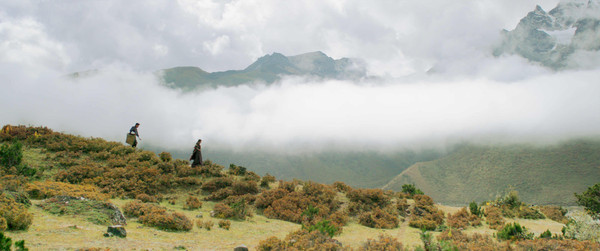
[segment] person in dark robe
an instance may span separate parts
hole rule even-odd
[[[190,158],[191,161],[193,161],[191,166],[194,167],[203,165],[202,161],[201,146],[201,139],[199,139],[196,144],[194,148],[193,152]]]

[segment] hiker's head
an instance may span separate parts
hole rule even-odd
[[[198,139],[197,143],[201,143],[203,141],[200,139]]]
[[[137,124],[136,122],[135,127],[138,128],[140,124],[138,122]]]

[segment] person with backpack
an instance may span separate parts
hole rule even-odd
[[[138,128],[140,125],[141,124],[137,123],[135,125],[131,127],[129,132],[127,136],[126,143],[130,144],[133,148],[136,148],[138,141],[137,143],[136,135],[141,141],[141,137],[140,137],[138,132]]]

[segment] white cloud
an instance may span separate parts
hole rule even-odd
[[[570,137],[600,134],[600,116],[594,108],[600,107],[597,53],[579,53],[574,55],[586,59],[584,70],[556,73],[532,64],[517,56],[490,57],[489,51],[501,28],[511,28],[539,2],[518,0],[500,1],[485,0],[451,1],[274,1],[172,1],[164,0],[145,5],[135,1],[54,1],[50,2],[2,1],[0,8],[6,10],[0,17],[0,72],[4,78],[0,87],[0,123],[44,125],[61,131],[121,141],[128,128],[135,122],[141,122],[142,144],[153,144],[168,148],[189,148],[197,138],[203,138],[207,146],[218,147],[283,149],[298,148],[317,149],[327,146],[357,149],[411,146],[425,142],[436,144],[463,139],[501,139],[505,141],[554,140]],[[357,57],[365,59],[372,73],[384,76],[381,80],[363,83],[336,81],[317,82],[300,78],[290,78],[271,86],[256,85],[221,88],[186,94],[160,86],[152,72],[162,68],[194,64],[208,71],[244,68],[257,58],[267,53],[276,52],[292,55],[320,50],[334,57]],[[63,77],[69,72],[100,68],[97,74],[71,81]],[[558,1],[544,0],[541,5],[548,10]],[[438,74],[424,74],[430,69]]]

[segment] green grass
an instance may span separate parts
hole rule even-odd
[[[527,145],[489,146],[465,145],[459,147],[447,156],[433,161],[419,163],[411,167],[387,184],[384,188],[400,191],[402,184],[413,183],[436,201],[443,203],[464,205],[472,201],[479,201],[492,200],[510,190],[517,190],[522,201],[535,204],[573,205],[575,201],[574,192],[580,193],[592,185],[600,181],[600,140],[576,140],[553,146],[542,147]]]

